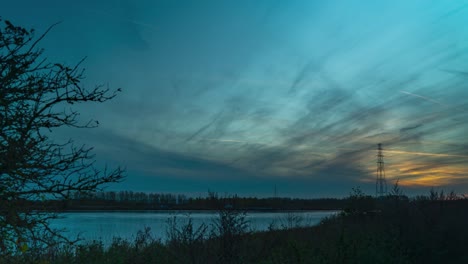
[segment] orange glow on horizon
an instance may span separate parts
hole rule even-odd
[[[464,158],[468,159],[468,156],[464,155],[451,154],[437,153],[419,152],[403,151],[397,150],[393,150],[389,149],[391,150],[385,150],[385,152],[390,153],[402,154],[417,155],[425,156],[442,157],[455,157]]]
[[[424,162],[419,162],[406,161],[399,163],[392,163],[385,168],[386,178],[389,181],[393,181],[398,179],[401,186],[428,187],[436,187],[445,185],[456,184],[467,179],[466,173],[468,170],[468,166],[455,165],[439,164]],[[376,167],[368,167],[369,171],[373,171],[372,175],[375,175]],[[364,179],[364,181],[371,181],[375,179]]]

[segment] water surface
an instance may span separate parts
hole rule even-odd
[[[147,211],[127,212],[74,212],[59,214],[63,218],[53,220],[52,226],[56,228],[67,228],[66,236],[73,238],[79,235],[84,241],[101,240],[106,244],[110,244],[113,238],[118,237],[125,239],[134,240],[138,231],[142,230],[147,227],[151,228],[151,233],[154,237],[163,241],[167,239],[168,219],[176,218],[179,226],[185,224],[191,218],[195,229],[204,223],[211,228],[218,217],[217,212],[198,212],[190,211],[178,212],[156,211]],[[303,211],[301,212],[248,212],[245,217],[249,224],[249,229],[253,231],[267,230],[269,227],[280,228],[298,226],[309,226],[318,224],[324,218],[338,212],[336,211]]]

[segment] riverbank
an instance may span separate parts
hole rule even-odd
[[[123,240],[115,240],[110,247],[104,247],[102,242],[98,241],[77,247],[63,247],[47,252],[27,252],[15,263],[27,263],[35,255],[35,261],[45,263],[237,263],[468,263],[468,253],[465,248],[468,243],[468,228],[466,224],[468,217],[468,199],[454,197],[421,197],[409,200],[402,196],[393,196],[377,199],[367,196],[357,194],[350,197],[350,202],[342,213],[323,219],[319,225],[312,227],[272,227],[262,232],[249,232],[244,215],[234,210],[221,211],[213,230],[206,227],[195,228],[190,221],[184,226],[169,226],[170,239],[165,243],[151,236],[149,230],[140,232],[133,241]]]

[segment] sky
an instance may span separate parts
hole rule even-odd
[[[315,198],[320,197],[342,197],[348,195],[355,186],[370,194],[375,194],[378,143],[382,143],[388,189],[397,181],[405,193],[411,195],[429,192],[430,188],[468,194],[468,13],[468,1],[396,0],[305,0],[301,1],[263,0],[137,0],[92,0],[72,1],[0,0],[0,17],[27,28],[34,28],[38,35],[54,23],[59,22],[41,43],[48,60],[73,65],[85,57],[86,79],[83,84],[91,89],[96,83],[123,90],[116,98],[103,104],[78,106],[83,122],[91,118],[99,120],[100,128],[55,131],[56,140],[71,137],[79,143],[93,146],[99,165],[127,167],[125,182],[112,185],[108,189],[153,192],[168,192],[204,195],[210,190],[221,194],[264,197],[273,196],[275,185],[279,196]]]

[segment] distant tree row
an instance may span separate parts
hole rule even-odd
[[[179,204],[186,203],[188,198],[182,194],[156,193],[135,192],[131,191],[108,191],[106,192],[101,192],[87,193],[85,194],[77,192],[72,195],[72,200],[99,200],[121,202],[138,202],[143,203],[166,204]]]
[[[71,200],[63,201],[65,209],[71,210],[78,209],[139,209],[143,210],[148,209],[169,209],[192,210],[216,210],[225,208],[229,208],[245,210],[325,210],[329,209],[338,210],[342,208],[345,204],[343,199],[328,198],[316,199],[271,198],[244,197],[240,197],[236,195],[220,197],[216,192],[208,191],[207,197],[189,197],[183,194],[157,193],[151,193],[127,191],[106,191],[108,192],[78,193],[74,193]],[[47,201],[55,204],[58,202]]]

